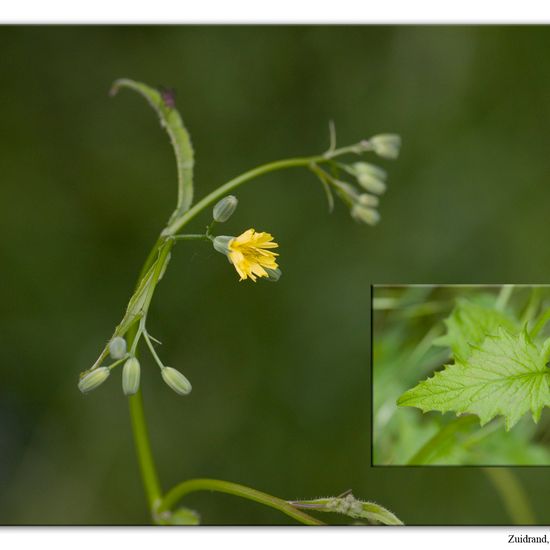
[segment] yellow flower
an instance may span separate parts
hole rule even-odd
[[[250,229],[228,242],[228,257],[238,273],[241,281],[249,277],[255,282],[257,277],[268,277],[269,275],[266,269],[273,270],[277,269],[278,265],[275,258],[278,254],[267,249],[277,248],[278,244],[274,242],[271,234],[263,232],[257,234],[254,229]]]

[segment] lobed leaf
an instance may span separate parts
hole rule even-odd
[[[519,328],[516,322],[503,312],[462,299],[458,299],[457,304],[450,316],[446,319],[447,333],[434,341],[435,345],[450,346],[456,361],[467,359],[471,353],[471,345],[480,345],[487,335],[494,335],[500,327],[511,333],[519,332]]]
[[[512,334],[499,327],[495,336],[487,336],[479,346],[470,346],[470,355],[466,360],[461,359],[404,393],[398,400],[398,405],[418,407],[424,412],[434,410],[443,412],[454,411],[458,414],[471,413],[479,416],[482,426],[498,415],[504,415],[506,429],[510,430],[529,409],[534,420],[538,422],[543,407],[550,405],[549,370],[546,366],[544,354],[530,338],[525,329],[518,334]]]

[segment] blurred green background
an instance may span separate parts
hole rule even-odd
[[[488,312],[501,311],[503,322],[518,327],[528,326],[531,330],[550,308],[550,286],[438,286],[414,285],[410,286],[376,286],[373,290],[373,441],[372,457],[375,465],[521,465],[550,465],[550,409],[545,408],[538,423],[534,423],[530,414],[525,414],[509,432],[505,431],[502,416],[496,417],[481,428],[477,415],[462,415],[458,420],[454,412],[441,413],[436,411],[424,413],[417,407],[399,407],[396,402],[402,394],[457,360],[446,340],[451,316],[456,339],[457,325],[470,327],[473,312]],[[550,336],[550,328],[547,322],[534,342],[541,349],[543,344]]]
[[[477,468],[370,468],[369,308],[371,283],[442,283],[545,282],[550,271],[550,248],[547,244],[550,162],[548,147],[550,30],[544,27],[74,27],[0,27],[0,135],[1,305],[2,380],[0,387],[0,523],[129,524],[149,522],[132,443],[126,403],[116,375],[97,391],[83,397],[76,388],[78,373],[90,365],[122,314],[140,265],[175,202],[175,166],[167,139],[144,100],[127,91],[111,99],[106,94],[114,78],[125,77],[177,88],[179,106],[196,148],[196,192],[199,197],[248,168],[277,158],[322,152],[328,146],[328,120],[335,120],[341,145],[387,130],[403,135],[404,148],[399,162],[388,164],[390,187],[381,204],[382,223],[374,228],[356,225],[341,205],[329,216],[321,187],[306,171],[279,172],[241,189],[239,211],[226,226],[229,234],[251,227],[272,232],[280,244],[283,277],[277,285],[240,283],[225,259],[199,243],[179,246],[155,299],[149,322],[152,333],[163,341],[162,356],[191,379],[194,393],[183,400],[164,386],[153,363],[144,364],[143,383],[149,425],[163,486],[194,476],[223,477],[290,499],[334,495],[352,487],[356,496],[378,501],[410,524],[508,523],[509,517],[485,475]],[[225,495],[197,494],[185,501],[200,511],[205,523],[272,524],[288,522],[280,513]],[[546,469],[518,469],[541,521],[548,523]],[[193,224],[200,231],[206,217]]]

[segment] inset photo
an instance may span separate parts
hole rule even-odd
[[[507,284],[490,286],[378,285],[372,287],[372,464],[376,466],[433,465],[507,466],[550,466],[550,285],[532,286]]]

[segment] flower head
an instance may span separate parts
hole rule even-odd
[[[237,237],[230,240],[228,244],[228,249],[227,253],[229,260],[234,266],[240,277],[241,281],[249,278],[255,282],[257,277],[268,277],[269,273],[266,269],[273,270],[277,269],[278,265],[275,258],[277,254],[268,249],[278,248],[278,244],[274,242],[271,234],[263,232],[258,233],[253,229],[249,229]]]

